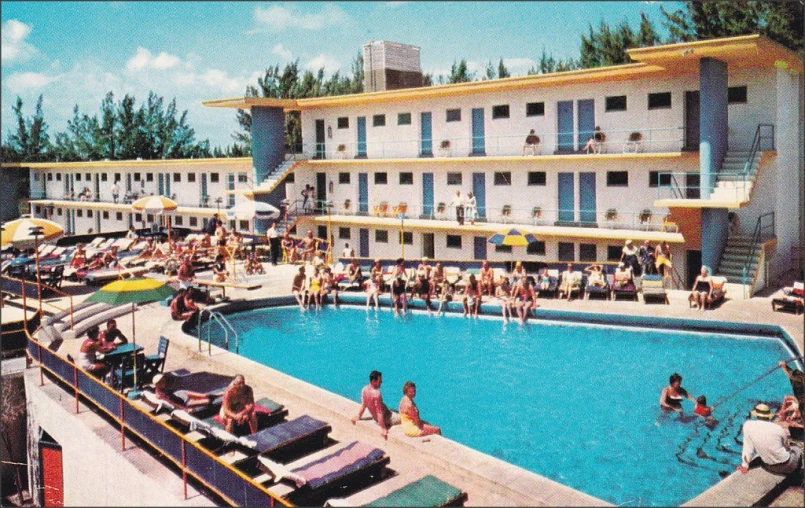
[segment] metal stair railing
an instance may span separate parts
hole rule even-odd
[[[220,312],[208,309],[204,309],[199,313],[197,329],[198,329],[198,341],[199,339],[198,349],[200,352],[204,333],[203,323],[202,323],[205,312],[208,317],[206,331],[207,332],[206,341],[208,345],[208,354],[211,355],[211,323],[216,323],[223,330],[225,347],[229,352],[230,333],[235,343],[235,352],[239,354],[239,337],[237,332],[231,324]]]
[[[749,248],[745,257],[742,269],[742,284],[744,287],[744,298],[747,298],[747,288],[746,290],[749,269],[754,258],[758,256],[759,252],[756,253],[760,248],[764,238],[764,233],[771,229],[771,233],[766,236],[770,238],[775,235],[775,212],[769,212],[759,216],[756,222]],[[752,280],[753,287],[757,274],[757,270],[761,267],[757,267]],[[764,219],[768,218],[764,224]]]
[[[771,150],[774,146],[774,125],[761,123],[757,127],[750,150],[750,152],[745,163],[743,171],[741,175],[743,184],[742,188],[745,193],[752,172],[752,168],[754,164],[758,154],[761,150],[761,146],[762,140],[767,139],[771,140]],[[761,131],[765,128],[770,128],[771,134],[764,135]],[[749,199],[748,195],[744,194],[744,199]]]

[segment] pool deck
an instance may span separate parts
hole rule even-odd
[[[289,419],[305,414],[328,421],[332,427],[331,437],[340,442],[360,440],[383,449],[391,458],[390,468],[398,474],[414,473],[433,474],[469,493],[467,506],[604,506],[606,502],[464,446],[444,437],[408,438],[397,425],[391,428],[388,440],[383,440],[378,427],[373,421],[364,419],[354,426],[350,420],[360,407],[358,403],[223,350],[213,347],[212,354],[198,351],[198,341],[182,334],[177,323],[172,321],[167,307],[151,304],[136,311],[137,342],[145,346],[146,352],[155,352],[160,334],[172,338],[164,370],[187,369],[193,371],[207,370],[230,375],[242,373],[253,388],[256,398],[268,397],[289,407]],[[688,291],[673,290],[669,292],[670,305],[623,301],[575,300],[571,301],[538,299],[540,309],[650,317],[664,317],[780,326],[787,332],[801,353],[803,349],[803,318],[787,312],[771,312],[770,297],[757,297],[747,300],[726,300],[719,308],[703,312],[688,307]],[[753,470],[747,475],[734,474],[691,501],[689,505],[749,506],[762,501],[768,503],[769,493],[784,486],[762,470]],[[267,275],[250,277],[250,281],[260,282],[263,286],[257,290],[227,289],[225,294],[234,301],[289,295],[292,277],[299,267],[284,265],[274,267],[267,265]],[[66,340],[58,352],[76,355],[80,340]],[[128,315],[117,318],[119,328],[131,338],[131,320]],[[80,303],[92,291],[76,285],[73,304]],[[792,493],[789,488],[787,498],[793,498],[793,506],[803,506],[802,490]],[[396,399],[387,389],[387,398],[391,402]]]

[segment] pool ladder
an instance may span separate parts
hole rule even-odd
[[[223,330],[224,334],[225,347],[229,352],[230,335],[234,341],[236,354],[239,354],[239,337],[237,332],[231,324],[220,312],[212,310],[205,309],[199,313],[197,330],[199,342],[198,349],[202,351],[203,330],[203,318],[205,314],[208,316],[207,334],[208,354],[211,355],[211,339],[210,337],[211,323],[216,323]]]

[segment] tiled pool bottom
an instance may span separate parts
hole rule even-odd
[[[757,399],[777,400],[790,389],[782,374],[769,376],[716,409],[720,424],[712,430],[690,421],[662,417],[657,407],[659,394],[671,372],[678,371],[686,378],[684,384],[694,395],[707,394],[711,404],[758,377],[781,359],[792,356],[780,340],[663,331],[553,324],[535,320],[524,326],[488,319],[474,320],[451,316],[436,318],[421,313],[397,319],[387,310],[379,312],[348,308],[301,312],[296,308],[277,308],[229,316],[241,334],[240,354],[355,401],[371,369],[384,371],[384,395],[389,406],[396,407],[403,381],[412,380],[418,384],[418,402],[424,418],[441,427],[447,437],[612,503],[631,505],[670,505],[683,503],[715,484],[739,463],[740,424],[746,411]]]

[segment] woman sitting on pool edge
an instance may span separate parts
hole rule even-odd
[[[407,436],[414,437],[423,437],[429,435],[436,434],[441,435],[441,428],[425,423],[419,418],[419,411],[413,400],[416,395],[416,386],[413,382],[407,381],[404,385],[402,390],[404,395],[401,400],[399,406],[399,413],[401,417],[401,423],[403,431]]]
[[[684,398],[687,398],[695,403],[696,401],[685,389],[681,387],[682,377],[677,373],[673,373],[669,378],[669,386],[665,387],[662,392],[660,398],[660,405],[663,410],[669,411],[682,412],[682,407],[681,403]]]

